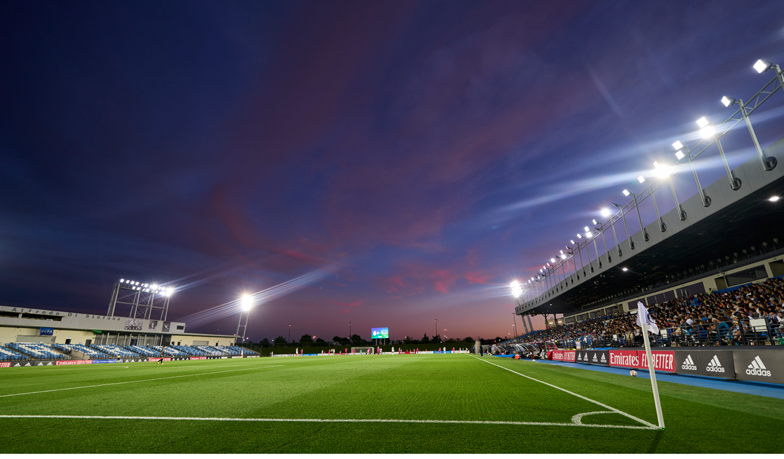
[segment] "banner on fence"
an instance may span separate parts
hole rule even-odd
[[[675,350],[675,369],[676,373],[719,377],[732,379],[735,375],[735,369],[733,359],[733,352],[720,350],[712,351],[685,351]]]
[[[733,351],[733,362],[737,379],[773,383],[784,383],[784,352],[773,350],[761,349],[759,350],[739,350]]]
[[[648,369],[647,355],[645,351],[625,350],[620,351],[614,350],[609,351],[610,359],[610,366],[614,366],[630,368]],[[654,361],[654,369],[658,371],[675,372],[674,359],[674,351],[652,351],[652,357]]]
[[[91,364],[93,360],[58,360],[55,365],[74,365],[87,364]]]
[[[0,368],[6,368],[11,367],[11,362],[0,362]]]

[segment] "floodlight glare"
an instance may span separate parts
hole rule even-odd
[[[685,155],[681,150],[677,151],[675,155],[676,155],[677,159],[680,160],[684,158],[685,156]]]
[[[152,284],[151,288],[154,290],[157,290],[158,288],[157,284]]]
[[[779,201],[780,197],[778,196],[773,196],[768,200],[771,202],[775,202]]]
[[[768,69],[770,65],[765,61],[764,61],[760,59],[753,65],[753,67],[758,73],[762,73]]]
[[[601,208],[601,215],[604,217],[608,217],[611,215],[611,211],[607,208],[603,208],[602,210]]]
[[[622,271],[626,272],[627,270],[628,272],[628,268],[624,267],[623,269],[622,267]]]
[[[511,290],[514,297],[517,298],[522,294],[522,288],[519,282],[515,280],[515,281],[511,282],[510,285]]]
[[[244,311],[248,311],[251,309],[252,305],[252,298],[251,296],[246,294],[242,297],[241,302],[242,310]]]
[[[624,189],[623,192],[623,193],[625,196],[629,196],[631,194],[628,190]]]
[[[715,131],[714,130],[712,126],[706,126],[699,131],[701,136],[704,138],[708,138],[713,136]]]
[[[674,142],[672,145],[675,150],[680,150],[683,148],[683,144],[679,141]]]
[[[124,283],[125,281],[126,280],[122,279],[121,278],[120,283]]]
[[[555,261],[555,258],[552,258],[550,259],[551,263],[555,263],[556,259]]]
[[[730,105],[734,103],[735,99],[732,99],[725,96],[723,96],[721,100],[721,102],[725,107],[729,107]]]
[[[591,231],[587,231],[586,233],[586,237],[589,238],[591,238],[593,235]]]
[[[657,161],[654,161],[653,165],[654,164],[657,177],[662,178],[662,179],[666,178],[670,175],[669,168],[665,166],[660,165]]]
[[[638,176],[637,179],[640,182],[638,183],[643,183],[645,182],[645,178],[641,175],[642,176]]]
[[[704,117],[701,118],[696,121],[696,122],[700,128],[704,128],[704,127],[708,126],[709,123],[708,120]]]

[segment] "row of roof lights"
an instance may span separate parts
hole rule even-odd
[[[122,279],[120,279],[120,283],[130,287],[132,290],[136,290],[144,292],[150,292],[158,294],[162,294],[168,296],[172,295],[174,291],[174,287],[166,287],[155,284],[141,283],[137,281]]]
[[[700,133],[703,138],[708,138],[715,135],[715,131],[710,123],[704,116],[695,121],[700,129]],[[669,166],[659,164],[658,161],[654,161],[655,175],[664,180],[672,174]],[[759,59],[752,67],[760,74],[770,69],[776,68],[773,63]],[[687,155],[683,153],[684,146],[680,141],[676,141],[671,145],[676,151],[675,156],[680,161]],[[723,96],[720,102],[726,107],[741,102],[734,98]],[[602,217],[610,217],[611,211],[607,207],[600,210]],[[594,235],[587,226],[584,228],[586,238],[590,238]],[[636,178],[640,184],[646,182],[645,176],[641,175]],[[767,200],[771,202],[777,202],[781,198],[778,196],[773,196]],[[625,188],[622,193],[628,197],[632,193]],[[568,257],[561,252],[561,259],[565,259]],[[547,266],[539,270],[542,275]],[[527,283],[533,282],[536,278],[532,277]],[[582,235],[578,233],[577,238],[582,240]],[[598,226],[598,222],[594,219],[593,224]],[[551,258],[550,262],[555,263],[555,258]],[[571,244],[576,244],[574,240],[570,240]],[[515,280],[512,284],[520,285]],[[627,267],[622,269],[627,272]],[[515,291],[514,285],[512,285],[513,291]]]

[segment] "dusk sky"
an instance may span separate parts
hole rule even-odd
[[[694,139],[695,120],[703,115],[719,121],[733,113],[718,102],[723,95],[748,99],[773,76],[751,69],[759,57],[784,66],[784,1],[766,1],[235,1],[185,1],[7,1],[0,3],[0,159],[0,304],[105,314],[113,285],[120,277],[174,286],[168,319],[187,322],[189,332],[233,334],[239,317],[238,297],[259,291],[247,330],[252,341],[304,333],[328,339],[353,332],[369,339],[371,327],[389,326],[392,340],[435,334],[435,318],[448,337],[497,337],[512,333],[514,303],[507,284],[513,279],[527,279],[614,200],[657,160],[673,161],[672,141]],[[783,135],[784,93],[754,116],[763,149]],[[751,144],[742,136],[725,144],[733,167],[752,156]],[[721,163],[705,161],[700,179],[705,187],[723,174]],[[685,198],[697,192],[692,181],[675,182]]]

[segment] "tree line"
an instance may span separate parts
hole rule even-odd
[[[334,346],[371,346],[377,343],[363,339],[360,335],[356,334],[352,335],[351,338],[345,337],[334,336],[330,342],[318,337],[314,340],[313,335],[305,334],[297,341],[288,342],[283,336],[279,336],[271,341],[266,337],[257,344],[262,347],[276,347],[299,346],[305,347]],[[463,339],[448,338],[445,340],[439,335],[429,336],[425,333],[422,338],[417,339],[407,336],[402,340],[386,340],[387,344],[409,344],[454,343],[472,343],[476,340],[470,336]]]

